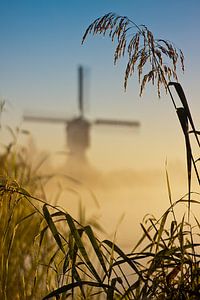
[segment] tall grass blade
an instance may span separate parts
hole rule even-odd
[[[66,214],[66,219],[68,223],[71,233],[76,243],[76,245],[80,251],[85,261],[85,262],[89,268],[96,279],[97,281],[101,283],[102,280],[101,279],[98,274],[98,273],[93,265],[90,260],[86,250],[84,246],[78,231],[71,216],[68,214]]]
[[[155,252],[157,253],[159,246],[161,238],[162,240],[164,230],[165,228],[166,221],[169,213],[169,210],[167,210],[164,214],[162,218],[160,226],[158,231],[158,235],[156,243],[156,248]]]
[[[111,280],[111,284],[108,289],[107,294],[107,300],[113,300],[114,298],[114,293],[116,286],[116,284],[117,282],[122,283],[122,281],[120,277],[116,277],[118,278],[114,278]]]
[[[176,218],[175,214],[172,200],[172,196],[170,184],[169,175],[167,169],[167,160],[165,166],[166,174],[167,186],[169,199],[170,203],[173,216],[174,220],[174,222],[172,222],[173,226],[176,225]]]
[[[135,272],[142,280],[144,280],[142,275],[140,271],[138,270],[136,266],[130,258],[116,245],[112,242],[108,240],[103,240],[105,241],[101,242],[109,246],[111,249],[114,248],[114,250],[120,257],[124,259],[124,263],[125,261]]]
[[[197,136],[196,131],[194,123],[192,117],[187,100],[182,87],[180,83],[176,82],[169,82],[168,86],[174,86],[177,93],[185,110],[186,114],[188,118],[192,129],[195,135],[197,142],[200,148],[200,142],[198,138],[198,134]]]
[[[66,285],[63,286],[51,292],[42,299],[45,300],[49,299],[53,297],[59,297],[59,295],[67,292],[77,287],[84,286],[88,286],[100,288],[107,289],[111,288],[110,285],[102,283],[95,282],[89,281],[80,281],[82,282],[77,282]],[[121,296],[121,292],[115,287],[116,292],[118,292]]]
[[[9,259],[11,254],[12,248],[16,233],[17,229],[19,225],[20,224],[16,225],[11,235],[8,245],[8,249],[6,255],[5,265],[4,282],[4,291],[5,299],[7,299],[7,283],[9,276],[8,277],[9,269]]]
[[[128,295],[131,293],[133,293],[133,291],[138,289],[140,286],[141,282],[142,281],[138,280],[134,282],[126,291],[120,299],[123,300],[123,299],[126,300]],[[134,299],[137,299],[137,297],[134,297]]]
[[[47,205],[46,203],[43,207],[43,211],[45,219],[53,235],[56,242],[63,253],[65,253],[65,251],[61,241],[59,233],[57,229],[49,212],[47,206]]]
[[[167,85],[170,86],[174,86],[177,93],[180,99],[183,106],[183,108],[175,108],[177,109],[177,113],[179,117],[179,120],[181,124],[185,136],[186,142],[186,147],[188,150],[188,156],[190,151],[192,153],[189,139],[189,133],[192,132],[194,133],[198,146],[200,147],[200,142],[198,136],[198,132],[195,128],[195,126],[192,117],[187,100],[186,99],[184,92],[181,85],[179,83],[175,82],[171,82]],[[199,185],[200,183],[200,179],[198,171],[196,165],[196,163],[192,155],[191,154],[191,159],[193,163],[194,168],[197,178]],[[187,119],[187,124],[189,119],[189,121],[192,129],[192,131],[188,131],[188,123],[186,127],[186,120],[183,119]],[[184,112],[185,116],[181,116],[182,112],[181,114],[180,109],[184,109]],[[179,113],[178,111],[179,109]],[[179,115],[180,113],[180,117]]]
[[[137,248],[141,245],[146,238],[147,237],[150,241],[154,243],[153,239],[150,235],[149,233],[152,229],[152,226],[149,226],[147,230],[141,222],[140,226],[141,224],[142,229],[144,232],[144,233],[137,243],[136,244],[132,250],[131,253],[134,253]]]
[[[186,111],[185,108],[181,107],[179,108],[177,108],[177,113],[185,138],[186,151],[187,159],[187,167],[188,185],[188,216],[189,218],[190,211],[190,207],[191,189],[191,179],[192,161],[192,152],[189,138],[188,129],[188,116]]]
[[[144,238],[146,238],[146,237],[153,243],[154,243],[153,239],[149,233],[148,232],[149,229],[146,229],[144,225],[142,223],[140,224],[142,228],[142,229],[144,232]]]
[[[100,249],[100,245],[97,242],[96,237],[95,237],[93,232],[90,226],[86,226],[85,228],[85,232],[87,235],[97,256],[98,259],[106,275],[108,275],[107,269],[106,267],[102,253]]]

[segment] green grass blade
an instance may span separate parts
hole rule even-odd
[[[191,187],[191,178],[192,160],[192,153],[191,148],[188,131],[188,119],[187,114],[185,110],[185,108],[179,107],[181,108],[177,108],[177,114],[184,133],[185,139],[186,150],[187,160],[187,167],[188,185],[188,198],[189,196],[188,203],[188,217],[190,213],[190,205]]]
[[[138,280],[132,284],[123,295],[121,299],[121,300],[126,299],[124,300],[128,299],[126,297],[131,293],[133,293],[133,291],[139,288],[141,282],[142,281]]]
[[[98,244],[93,232],[90,226],[86,226],[85,228],[85,232],[87,235],[92,245],[94,250],[101,265],[105,273],[107,274],[107,270],[104,260],[102,253],[100,249],[100,245]]]
[[[162,240],[164,230],[165,228],[166,221],[169,213],[169,210],[167,210],[163,216],[161,220],[161,222],[160,226],[158,230],[158,235],[156,243],[156,251],[157,253],[159,246],[161,238]]]
[[[122,281],[120,277],[116,277],[118,278],[114,278],[111,280],[111,284],[108,288],[107,293],[107,300],[113,300],[114,298],[114,293],[116,286],[116,284],[117,282],[122,283]]]
[[[112,249],[114,249],[114,250],[120,257],[124,259],[124,263],[125,261],[135,272],[142,280],[144,280],[143,277],[140,272],[137,268],[136,266],[130,258],[116,245],[112,242],[108,240],[104,240],[103,243],[107,245]]]
[[[192,128],[192,131],[194,134],[199,147],[200,147],[200,143],[197,132],[195,128],[191,113],[190,112],[189,106],[187,101],[183,90],[180,84],[176,82],[171,82],[170,81],[169,86],[171,85],[174,86],[179,97],[183,106],[184,107],[178,108],[177,107],[177,111],[181,125],[185,135],[188,139],[186,142],[188,145],[185,146],[188,147],[189,147],[189,137],[188,125],[186,129],[184,122],[185,124],[185,120],[182,121],[180,118],[178,110],[184,110],[185,118],[188,119]],[[192,160],[197,178],[199,184],[200,184],[200,180],[199,173],[197,169],[195,163],[195,161],[192,156]]]
[[[112,288],[111,287],[110,285],[97,282],[87,281],[83,281],[79,282],[75,282],[67,285],[65,285],[51,292],[42,299],[45,300],[49,299],[53,297],[59,297],[59,295],[67,292],[77,287],[84,286],[84,285],[94,287],[106,289]],[[121,292],[115,287],[116,292],[120,294],[121,296]]]
[[[141,225],[143,232],[144,230],[144,234],[146,238],[147,237],[151,242],[154,242],[152,238],[148,232],[148,231],[142,223],[139,224]]]
[[[56,242],[63,253],[65,253],[65,251],[62,244],[62,241],[61,241],[59,233],[57,229],[49,212],[47,206],[47,205],[46,203],[43,207],[43,211],[45,219],[53,235]]]
[[[195,132],[196,132],[196,131],[192,117],[187,100],[181,85],[179,84],[181,83],[175,82],[171,82],[170,81],[169,86],[174,86],[177,93],[186,112],[187,116],[189,120],[193,131],[194,131],[197,141],[197,142],[200,148],[200,143],[197,136]]]
[[[99,277],[98,273],[93,265],[90,260],[86,250],[84,246],[79,233],[76,227],[72,218],[69,214],[66,214],[66,219],[70,229],[72,235],[76,243],[76,245],[80,251],[84,259],[87,266],[88,266],[92,273],[94,275],[98,282],[101,282],[101,278]]]

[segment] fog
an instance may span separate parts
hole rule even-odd
[[[152,132],[151,142],[143,136],[143,131],[132,134],[117,131],[117,135],[113,130],[110,134],[101,131],[101,136],[93,134],[91,146],[87,152],[86,161],[83,165],[77,161],[71,163],[70,153],[61,127],[56,128],[55,125],[48,125],[48,135],[46,137],[47,128],[44,128],[44,134],[39,140],[38,136],[42,134],[43,126],[36,124],[31,131],[31,136],[26,137],[24,144],[31,149],[30,157],[34,165],[39,167],[39,172],[53,176],[44,184],[45,200],[61,206],[75,218],[86,222],[95,221],[102,226],[103,231],[97,231],[99,237],[113,239],[116,231],[117,242],[121,247],[132,248],[142,233],[140,224],[147,213],[153,215],[158,219],[170,205],[166,174],[167,169],[169,178],[172,201],[176,201],[187,194],[187,173],[184,143],[182,135],[172,132],[170,138],[166,137],[166,141],[155,139],[156,132]],[[192,191],[199,191],[198,186],[194,184]],[[41,143],[46,144],[46,148],[41,149]],[[80,204],[83,209],[80,215]],[[171,152],[167,156],[169,148]],[[178,138],[173,139],[174,135]]]
[[[95,221],[102,227],[103,231],[97,231],[98,236],[102,239],[108,238],[112,240],[116,234],[116,240],[119,245],[126,249],[132,248],[138,240],[141,234],[141,229],[140,225],[145,215],[150,214],[159,219],[165,211],[170,205],[166,176],[166,168],[168,173],[170,181],[170,191],[172,195],[172,201],[176,201],[182,197],[187,193],[187,189],[185,171],[185,165],[179,162],[174,162],[164,166],[162,170],[154,169],[139,170],[127,169],[117,169],[110,171],[103,171],[90,166],[91,165],[83,166],[79,165],[75,168],[69,170],[67,163],[61,167],[52,171],[55,176],[46,184],[45,188],[48,200],[61,206],[76,219],[86,223],[91,221]],[[80,204],[82,211],[80,215]]]

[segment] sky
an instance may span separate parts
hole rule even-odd
[[[199,70],[199,18],[200,6],[199,1],[169,1],[155,1],[151,2],[131,1],[92,1],[88,0],[82,1],[44,0],[12,1],[0,1],[0,36],[1,40],[0,55],[0,97],[7,100],[6,122],[22,125],[22,115],[25,111],[70,117],[77,114],[77,101],[78,97],[77,80],[77,67],[81,64],[87,69],[86,82],[86,115],[92,119],[99,117],[115,118],[137,120],[141,121],[141,127],[138,132],[132,132],[120,129],[92,129],[92,145],[89,154],[98,166],[106,161],[106,155],[113,164],[136,166],[134,160],[125,161],[129,154],[123,151],[127,149],[135,155],[141,154],[140,164],[151,168],[160,158],[159,166],[163,166],[166,156],[175,160],[184,157],[184,151],[172,155],[171,146],[176,140],[178,149],[183,141],[176,139],[180,134],[178,124],[169,97],[165,95],[158,101],[156,94],[155,87],[148,88],[142,98],[139,97],[139,89],[137,78],[131,78],[125,94],[123,87],[125,61],[120,62],[117,66],[113,66],[113,52],[114,48],[109,38],[104,38],[100,36],[90,37],[81,45],[82,37],[88,25],[96,18],[108,12],[114,12],[121,15],[125,15],[138,24],[146,24],[156,37],[163,38],[174,42],[185,53],[185,75],[178,71],[181,83],[189,99],[194,117],[198,126],[199,116],[198,86]],[[56,144],[65,147],[65,136],[64,127],[60,125],[43,125],[23,123],[22,127],[30,129],[36,141],[37,145],[43,149],[54,149]],[[109,146],[101,159],[99,152],[103,152],[106,147],[100,147],[102,143]],[[113,155],[113,148],[118,148],[118,154]],[[152,164],[147,158],[152,152]]]
[[[23,122],[22,116],[26,111],[48,115],[53,115],[70,118],[78,114],[78,95],[77,66],[82,65],[86,71],[86,86],[85,91],[86,117],[92,120],[96,118],[106,118],[126,120],[138,120],[141,124],[140,128],[136,130],[113,128],[91,128],[91,146],[88,152],[88,157],[91,163],[100,171],[129,170],[148,173],[152,181],[156,171],[164,172],[166,159],[176,172],[172,174],[178,183],[184,167],[185,155],[183,136],[172,104],[168,95],[162,94],[161,99],[157,98],[155,87],[149,86],[141,99],[139,95],[139,86],[136,78],[130,78],[126,93],[124,92],[123,83],[125,64],[124,59],[114,67],[113,60],[114,47],[109,37],[95,36],[90,36],[82,46],[81,41],[86,28],[98,17],[110,12],[127,16],[137,24],[146,24],[156,38],[162,38],[174,42],[177,47],[183,50],[185,57],[185,74],[178,70],[179,79],[185,91],[197,128],[200,124],[199,114],[200,110],[199,94],[200,62],[199,56],[200,42],[199,34],[200,22],[200,4],[199,0],[142,1],[138,0],[103,0],[99,1],[81,0],[66,1],[62,0],[0,0],[0,98],[6,100],[6,108],[2,118],[2,124],[13,128],[17,126],[29,130],[36,146],[39,150],[53,153],[56,162],[60,159],[55,153],[66,150],[65,125],[41,124]],[[5,143],[12,137],[7,129],[1,131],[1,143]],[[106,204],[111,205],[108,211],[112,211],[112,204]],[[155,202],[155,206],[160,206]]]

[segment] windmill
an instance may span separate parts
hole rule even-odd
[[[34,115],[35,114],[25,113],[23,116],[24,121],[41,122],[62,123],[66,124],[66,131],[68,148],[70,149],[71,157],[75,163],[82,163],[86,162],[86,151],[90,145],[90,130],[91,126],[95,125],[97,126],[101,125],[114,126],[134,127],[139,127],[140,125],[139,121],[134,121],[110,119],[103,119],[89,120],[85,117],[84,113],[83,90],[83,67],[79,65],[78,72],[78,84],[79,98],[78,96],[79,116],[70,119],[64,118]]]

